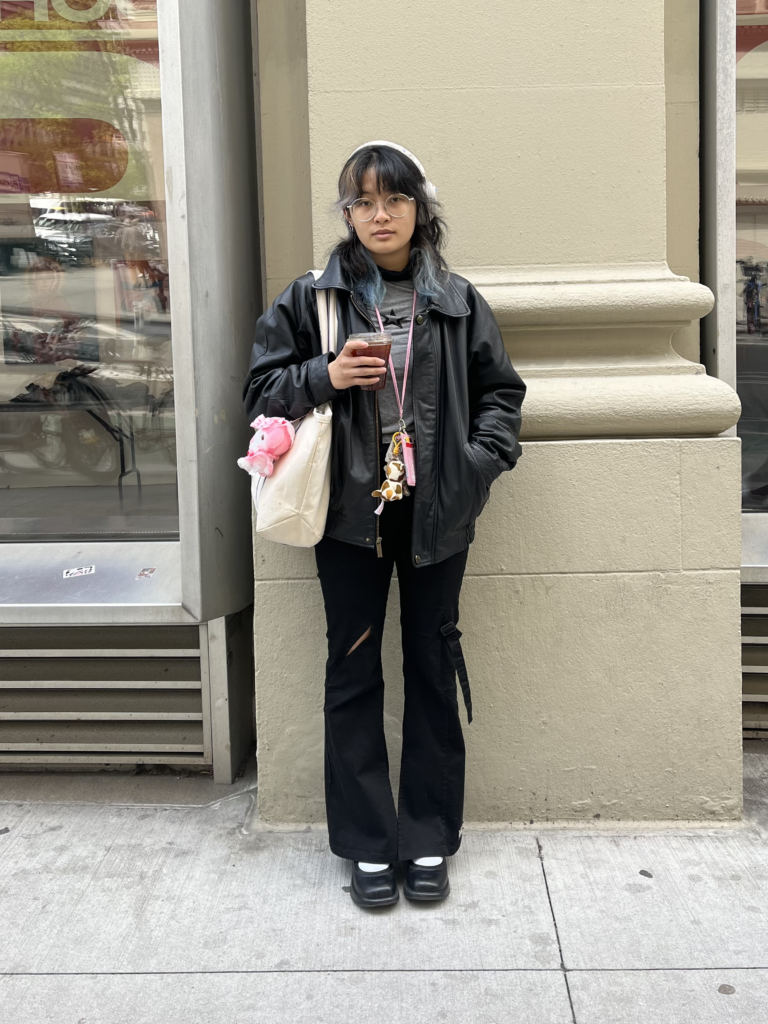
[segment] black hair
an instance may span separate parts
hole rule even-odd
[[[407,194],[416,200],[416,225],[411,241],[410,263],[415,288],[418,294],[430,299],[437,298],[443,293],[448,276],[448,268],[441,251],[445,236],[445,223],[439,215],[440,206],[435,198],[429,195],[424,177],[414,162],[399,151],[386,146],[370,145],[356,152],[346,162],[339,176],[337,209],[344,215],[346,207],[361,196],[366,172],[374,171],[378,191]],[[332,254],[338,256],[343,270],[353,283],[354,292],[362,302],[370,306],[379,304],[384,298],[384,284],[378,268],[367,249],[360,241],[352,225],[347,221],[348,235],[334,246]]]

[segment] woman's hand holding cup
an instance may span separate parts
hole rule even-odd
[[[371,356],[359,355],[354,354],[368,347],[368,343],[360,340],[348,339],[342,350],[328,365],[329,376],[332,384],[338,390],[345,389],[355,385],[365,386],[376,383],[386,372],[386,363],[384,359]]]

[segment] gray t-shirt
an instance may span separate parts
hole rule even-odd
[[[401,397],[409,332],[413,307],[414,288],[409,270],[400,273],[381,271],[387,293],[379,307],[384,328],[393,338],[391,353]],[[382,443],[388,443],[397,430],[400,416],[392,378],[391,368],[388,368],[386,387],[378,393]],[[403,415],[407,431],[414,437],[414,422],[412,396],[413,378],[413,345],[412,347]],[[375,309],[371,308],[368,312],[374,324],[378,325]],[[420,306],[417,298],[417,312]]]

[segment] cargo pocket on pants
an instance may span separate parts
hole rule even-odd
[[[468,723],[472,723],[472,705],[469,681],[465,662],[460,642],[461,633],[454,622],[449,622],[441,627],[441,632],[445,638],[449,648],[456,672],[458,676],[462,691],[467,714]]]

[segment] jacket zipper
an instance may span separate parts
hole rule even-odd
[[[377,465],[377,480],[381,479],[380,454],[380,449],[381,445],[380,438],[378,401],[378,392],[374,392],[375,416],[374,415],[375,433],[375,445]],[[382,546],[382,539],[379,532],[380,526],[380,517],[374,514],[375,522],[375,544],[377,557],[383,557]]]
[[[380,451],[381,444],[380,435],[378,400],[378,392],[374,392],[374,442],[376,457],[377,474],[375,480],[375,485],[381,478]],[[382,543],[382,539],[380,535],[380,517],[374,514],[375,526],[375,548],[377,557],[383,558]],[[374,327],[375,326],[368,316],[361,310],[350,292],[350,302],[361,316],[365,320]]]
[[[439,457],[442,450],[442,420],[440,398],[440,387],[441,367],[437,365],[436,384],[437,399],[436,404],[436,462],[439,466]],[[436,546],[437,520],[438,522],[440,480],[438,471],[435,475],[435,490],[433,524],[430,558],[434,562]],[[439,345],[435,344],[433,325],[430,317],[430,330],[435,351],[436,364],[439,363]],[[431,304],[428,308],[428,312],[432,309]]]
[[[411,368],[409,369],[412,379],[412,406],[414,429],[414,436],[417,452],[419,449],[419,431],[417,415],[417,403],[415,399],[416,393],[416,379],[417,381],[415,351],[412,356]],[[412,499],[414,503],[414,510],[413,523],[410,541],[410,554],[412,562],[414,557],[414,537],[416,530],[416,524],[415,507],[416,495]],[[428,313],[430,307],[427,310]]]

